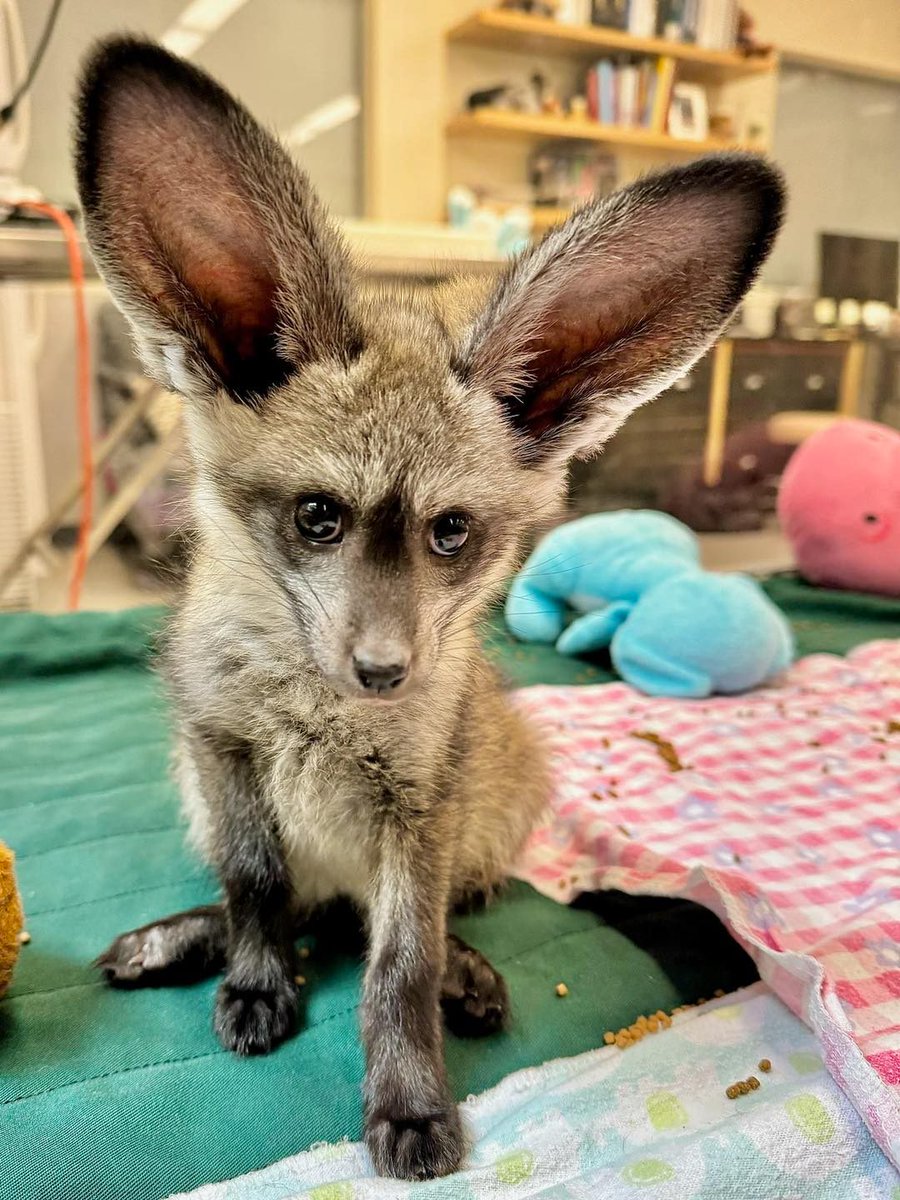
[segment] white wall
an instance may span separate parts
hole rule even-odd
[[[287,129],[308,111],[345,93],[361,94],[361,0],[250,0],[200,51],[195,60],[239,94],[262,121],[277,129]],[[48,51],[32,92],[32,140],[22,177],[56,202],[74,203],[75,189],[71,165],[71,103],[79,63],[88,46],[98,37],[125,31],[159,37],[185,6],[188,0],[68,0],[63,5]],[[50,503],[65,491],[78,466],[74,392],[74,330],[69,288],[63,283],[41,289],[47,316],[47,333],[38,371],[42,434]],[[298,156],[330,207],[339,215],[356,216],[361,206],[361,119],[304,146]],[[27,47],[32,51],[43,28],[51,0],[19,0]],[[90,286],[88,301],[92,324],[106,296],[100,284]]]
[[[790,188],[786,222],[764,271],[766,282],[816,289],[818,282],[818,233],[822,231],[900,240],[900,80],[893,82],[786,63],[780,75],[773,155],[785,171]]]
[[[283,130],[314,108],[343,94],[361,92],[361,0],[249,0],[198,53],[195,60],[241,96],[263,122]],[[24,171],[25,179],[56,201],[71,202],[76,198],[70,162],[71,99],[79,61],[95,38],[124,30],[157,38],[174,20],[188,0],[68,0],[62,6],[54,35],[32,94],[32,143]],[[338,215],[358,215],[361,202],[361,123],[360,119],[328,133],[302,149],[300,158],[327,202]],[[27,46],[32,50],[39,36],[52,0],[19,0]]]

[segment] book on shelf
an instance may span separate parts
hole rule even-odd
[[[739,13],[737,0],[702,0],[699,5],[695,39],[698,45],[706,49],[727,50],[733,49],[736,43]]]
[[[591,13],[591,20],[593,24],[627,32],[629,8],[631,0],[592,0]]]
[[[592,18],[592,0],[559,0],[555,14],[555,18],[558,22],[569,25],[590,25]]]
[[[665,131],[675,76],[675,60],[666,56],[656,58],[620,56],[601,60],[588,70],[585,88],[589,117],[604,124]]]
[[[657,9],[657,0],[629,0],[627,20],[627,31],[635,37],[648,38],[654,36],[656,31]]]
[[[656,29],[659,35],[670,40],[695,43],[702,48],[720,50],[732,50],[736,47],[739,11],[738,0],[659,0]]]
[[[655,67],[655,82],[650,117],[650,128],[663,132],[667,127],[669,108],[671,101],[675,77],[676,64],[674,59],[663,56],[656,60]]]
[[[590,23],[645,38],[657,36],[673,41],[692,42],[705,49],[733,50],[736,46],[739,12],[739,0],[561,0],[556,19],[568,24]]]

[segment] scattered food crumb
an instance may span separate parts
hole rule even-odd
[[[294,981],[296,985],[301,986],[305,985],[306,979],[302,974],[298,974],[294,976]]]
[[[596,790],[591,793],[593,799],[600,801],[607,799],[604,793]]]
[[[615,827],[622,833],[622,835],[628,838],[632,836],[629,830],[623,825],[620,824]]]
[[[298,952],[301,959],[308,959],[310,956],[310,949],[305,946],[300,947]]]
[[[768,1058],[764,1058],[758,1062],[758,1069],[766,1074],[772,1070],[772,1066],[771,1062]]]
[[[659,755],[673,772],[682,771],[684,767],[673,744],[653,731],[632,731],[631,736],[649,743],[655,747]]]
[[[569,994],[569,990],[566,984],[561,982],[556,985],[556,995],[560,997],[565,997]]]
[[[615,1044],[621,1049],[634,1045],[649,1034],[655,1034],[661,1030],[670,1028],[672,1024],[671,1016],[662,1010],[658,1010],[649,1016],[639,1015],[629,1027],[623,1027],[616,1032],[608,1031],[604,1034],[604,1040],[607,1045]]]
[[[719,998],[724,997],[725,993],[724,989],[718,988],[713,993],[714,998]]]
[[[887,732],[891,734],[900,732],[900,721],[892,719],[887,722]]]
[[[27,930],[22,930],[18,935],[18,940],[21,945],[26,945],[30,943],[32,939],[30,934]]]
[[[726,1096],[730,1099],[734,1099],[759,1089],[761,1085],[759,1079],[755,1076],[750,1076],[748,1079],[737,1081],[730,1085],[726,1089]],[[769,1060],[761,1060],[765,1063]],[[761,1062],[760,1069],[763,1069]]]

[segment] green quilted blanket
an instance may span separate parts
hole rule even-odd
[[[214,883],[183,847],[176,796],[167,774],[167,714],[147,657],[162,611],[146,609],[116,614],[0,617],[0,837],[14,848],[31,943],[23,949],[11,992],[0,1003],[0,1195],[6,1200],[150,1199],[252,1170],[322,1140],[359,1137],[362,1058],[355,1027],[361,965],[352,940],[333,935],[311,940],[301,1032],[266,1059],[239,1060],[220,1050],[209,1025],[214,981],[187,988],[124,993],[103,988],[88,963],[118,931],[214,897]],[[602,896],[565,909],[518,883],[489,911],[458,919],[458,930],[504,970],[514,999],[515,1019],[509,1032],[474,1044],[448,1037],[448,1065],[458,1097],[488,1088],[514,1069],[595,1047],[606,1029],[628,1023],[638,1014],[748,983],[754,970],[707,912],[680,903]],[[789,579],[775,579],[768,591],[794,620],[801,649],[844,651],[861,640],[897,634],[900,605],[807,588]],[[512,683],[598,682],[611,677],[601,663],[581,663],[510,643],[498,618],[487,631],[488,643]],[[559,980],[569,985],[566,999],[555,996]]]

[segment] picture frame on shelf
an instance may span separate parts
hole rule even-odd
[[[709,111],[706,91],[701,85],[690,83],[678,82],[673,85],[668,117],[668,131],[674,138],[703,141],[709,134]]]

